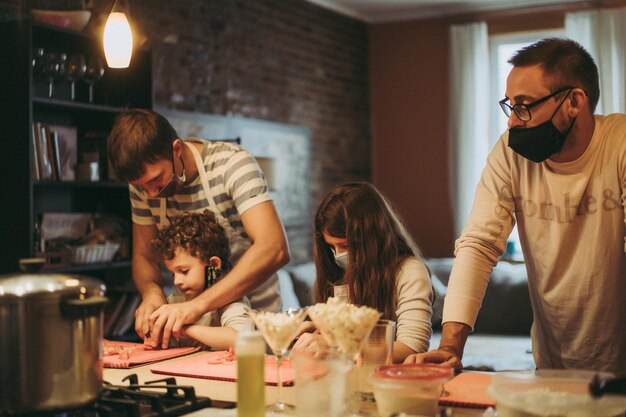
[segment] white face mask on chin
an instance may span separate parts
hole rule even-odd
[[[347,268],[349,260],[348,253],[346,250],[345,252],[343,252],[338,254],[334,253],[334,258],[337,265],[344,270]]]

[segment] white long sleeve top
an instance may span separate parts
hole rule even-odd
[[[535,362],[539,368],[572,368],[602,370],[626,375],[626,258],[625,254],[626,144],[626,115],[616,114],[607,116],[595,116],[595,130],[587,150],[575,161],[560,163],[549,160],[535,164],[508,148],[508,132],[503,134],[489,156],[476,192],[473,209],[462,234],[456,242],[454,264],[444,305],[443,322],[462,322],[473,328],[492,269],[505,247],[507,239],[516,219],[527,269],[534,321],[531,332]]]

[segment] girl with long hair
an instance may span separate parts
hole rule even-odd
[[[321,202],[315,218],[314,243],[314,259],[317,273],[313,296],[317,302],[324,302],[330,297],[340,297],[353,304],[370,306],[382,312],[382,319],[395,320],[397,330],[393,348],[393,362],[402,362],[409,354],[427,352],[432,331],[431,322],[433,295],[430,273],[422,258],[420,251],[390,204],[374,186],[365,182],[352,182],[335,187]],[[318,334],[302,334],[293,349],[313,352],[323,348],[323,342]]]

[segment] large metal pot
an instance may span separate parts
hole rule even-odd
[[[107,300],[104,296],[105,286],[101,281],[88,277],[65,275],[24,274],[0,276],[0,413],[16,413],[77,407],[90,403],[97,398],[102,386],[101,342],[102,338],[102,310]]]

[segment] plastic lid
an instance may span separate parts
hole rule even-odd
[[[380,367],[374,372],[373,377],[378,378],[396,380],[427,380],[448,379],[452,377],[454,373],[453,368],[448,366],[427,364],[403,364],[399,365],[385,365]]]

